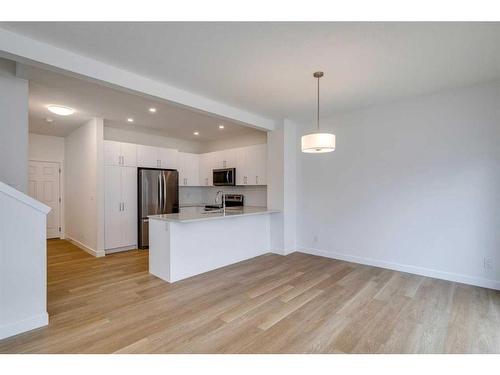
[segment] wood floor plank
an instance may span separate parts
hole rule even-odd
[[[500,353],[500,292],[466,285],[299,253],[284,256],[267,254],[171,284],[148,274],[148,252],[134,250],[96,259],[65,240],[49,240],[47,258],[47,291],[50,322],[48,326],[0,341],[0,353]]]
[[[280,308],[276,311],[271,314],[266,320],[259,325],[259,328],[263,330],[267,330],[275,324],[286,317],[290,314],[315,298],[324,291],[317,289],[309,290],[286,303]]]

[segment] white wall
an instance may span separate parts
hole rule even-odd
[[[280,214],[273,214],[271,217],[271,247],[274,252],[285,255],[296,250],[296,211],[297,193],[296,189],[297,181],[297,155],[296,132],[297,124],[285,119],[275,124],[275,130],[268,132],[268,165],[267,206],[272,209],[280,210]]]
[[[203,152],[209,152],[242,147],[250,146],[259,144],[263,144],[267,143],[267,132],[262,131],[262,132],[243,135],[238,137],[228,139],[224,139],[208,142],[202,143]]]
[[[42,135],[31,133],[29,133],[29,160],[45,161],[54,162],[64,162],[64,147],[65,139],[61,137]]]
[[[104,208],[103,145],[103,119],[93,119],[80,127],[66,137],[65,156],[66,176],[65,180],[66,202],[66,237],[76,242],[93,254],[99,256],[104,256],[104,236],[103,232]]]
[[[104,139],[109,140],[147,145],[151,146],[177,149],[182,152],[200,153],[204,152],[204,148],[200,142],[196,142],[163,136],[158,134],[157,132],[144,130],[140,131],[104,126]]]
[[[5,184],[0,182],[0,323],[0,339],[7,337],[48,324],[48,317],[46,309],[46,216],[50,208]]]
[[[0,59],[0,180],[20,191],[27,192],[28,170],[28,82],[15,76],[15,63],[6,60]]]
[[[341,114],[322,122],[325,128],[334,132],[338,139],[336,152],[325,154],[304,154],[298,151],[298,241],[300,247],[318,254],[490,287],[500,288],[500,82],[451,91]],[[484,258],[491,259],[492,269],[484,269]],[[297,133],[296,145],[300,140],[300,136],[310,129]]]

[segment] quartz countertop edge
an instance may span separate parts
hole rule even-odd
[[[235,217],[278,213],[281,211],[265,208],[267,207],[261,207],[245,206],[241,209],[236,209],[232,208],[226,209],[226,213],[218,212],[213,212],[201,210],[194,212],[184,212],[170,214],[156,215],[149,215],[149,219],[166,221],[171,222],[190,222],[231,218]]]

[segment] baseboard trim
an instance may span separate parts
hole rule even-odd
[[[269,252],[275,254],[285,256],[293,253],[299,250],[294,249],[292,250],[281,249],[279,250],[276,249],[272,249],[274,250],[269,250]]]
[[[66,239],[67,240],[76,246],[80,248],[91,255],[95,257],[102,257],[106,255],[104,251],[97,251],[76,240],[72,238],[67,236]]]
[[[334,259],[372,266],[383,268],[429,277],[481,287],[498,290],[500,290],[500,281],[475,277],[454,273],[421,267],[384,261],[370,258],[359,257],[346,254],[325,251],[317,249],[306,248],[302,248],[297,250],[297,251],[308,254]]]
[[[48,325],[48,315],[45,311],[44,313],[19,321],[5,325],[0,327],[0,340],[28,331]]]
[[[133,246],[128,246],[116,248],[110,249],[106,249],[105,252],[106,255],[115,253],[120,252],[133,250],[137,249],[137,245],[131,245]]]

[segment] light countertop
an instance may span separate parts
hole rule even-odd
[[[153,215],[149,216],[149,219],[173,222],[189,222],[209,220],[232,218],[242,216],[257,215],[277,213],[280,211],[269,209],[265,207],[244,206],[242,207],[234,207],[226,208],[225,213],[217,211],[213,212],[209,211],[204,211],[204,209],[200,207],[196,209],[178,213],[158,215]]]

